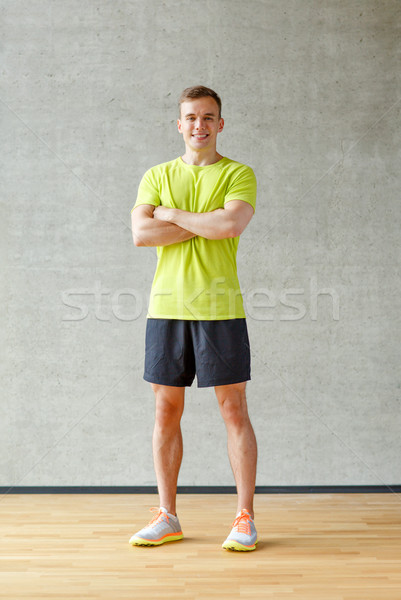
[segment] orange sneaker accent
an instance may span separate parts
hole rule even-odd
[[[236,529],[239,533],[243,533],[251,536],[251,529],[250,525],[251,517],[246,509],[242,509],[239,515],[237,516],[231,526]]]
[[[169,517],[168,513],[164,513],[161,509],[161,508],[156,507],[152,507],[149,509],[152,513],[156,511],[156,513],[151,520],[148,525],[149,526],[153,525],[154,526],[162,520],[163,520],[163,516],[167,518],[167,522],[169,522]]]

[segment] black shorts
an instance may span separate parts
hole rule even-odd
[[[144,380],[157,384],[180,387],[191,386],[196,373],[198,387],[207,387],[239,383],[250,379],[250,349],[246,322],[245,318],[224,320],[205,321],[147,318]]]

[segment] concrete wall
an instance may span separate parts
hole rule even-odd
[[[133,247],[129,217],[140,178],[148,167],[182,154],[182,140],[175,128],[177,97],[183,88],[200,82],[221,93],[226,127],[220,138],[220,152],[254,167],[259,186],[257,213],[241,240],[238,260],[253,354],[253,378],[248,387],[249,406],[259,443],[258,485],[400,484],[400,227],[400,3],[396,0],[376,1],[282,0],[114,1],[42,0],[23,2],[1,1],[1,99],[2,137],[1,299],[3,320],[0,485],[154,485],[151,451],[153,400],[149,385],[142,380],[146,304],[156,262],[156,250]],[[226,454],[226,435],[212,391],[193,388],[188,391],[183,423],[185,455],[179,481],[181,485],[233,485],[233,480]]]

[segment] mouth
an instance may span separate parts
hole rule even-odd
[[[210,134],[192,134],[192,138],[193,137],[200,140],[206,139],[209,135]]]

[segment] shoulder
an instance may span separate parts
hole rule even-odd
[[[233,175],[234,177],[239,176],[248,176],[254,177],[254,172],[252,168],[248,165],[239,162],[226,157],[224,157],[223,162],[224,160],[223,167],[229,175]]]
[[[231,159],[226,158],[224,168],[228,179],[230,183],[234,183],[245,182],[249,183],[256,185],[256,178],[253,170],[250,166]]]
[[[256,178],[252,168],[250,166],[228,159],[227,168],[227,185],[225,197],[225,203],[231,200],[242,200],[252,205],[254,209],[256,204],[257,184]]]

